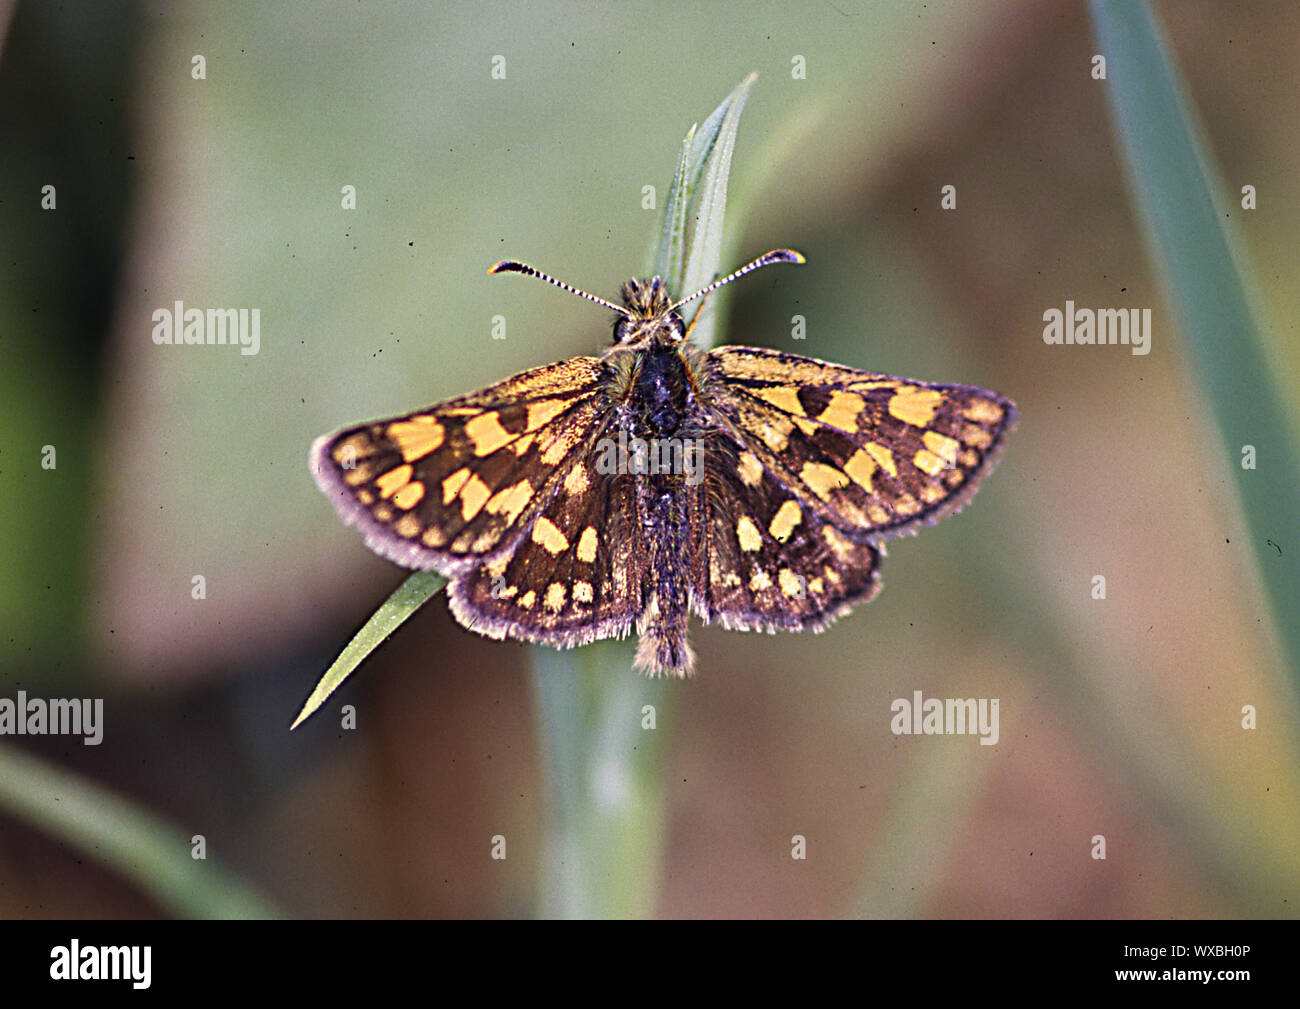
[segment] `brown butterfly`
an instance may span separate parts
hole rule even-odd
[[[959,511],[994,465],[1017,415],[1013,402],[983,388],[894,378],[769,349],[729,346],[704,351],[691,344],[680,307],[761,266],[805,262],[798,252],[776,249],[678,302],[658,277],[624,284],[621,306],[587,294],[516,261],[500,262],[488,271],[531,274],[615,311],[612,344],[601,354],[534,368],[479,391],[399,417],[346,428],[316,440],[309,454],[312,474],[346,522],[359,526],[372,550],[402,565],[445,574],[451,609],[463,626],[486,635],[567,647],[638,632],[637,664],[651,673],[688,675],[694,662],[687,640],[688,613],[740,630],[819,630],[877,592],[882,542]]]

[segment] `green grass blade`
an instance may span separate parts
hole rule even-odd
[[[682,154],[664,209],[660,230],[661,238],[651,272],[663,277],[676,297],[683,297],[709,284],[718,275],[722,260],[727,187],[740,117],[758,74],[750,73],[700,126],[690,128],[683,143]],[[711,346],[714,341],[714,314],[710,301],[691,335],[699,346]],[[691,321],[691,313],[699,312],[703,306],[696,303],[682,307],[688,325]]]
[[[0,806],[17,820],[57,838],[84,855],[131,880],[160,905],[176,915],[198,918],[280,918],[281,912],[255,888],[211,858],[192,858],[188,831],[79,776],[34,757],[13,746],[0,743]]]
[[[1147,4],[1130,0],[1093,0],[1091,6],[1101,53],[1107,58],[1107,91],[1137,205],[1145,220],[1148,241],[1162,270],[1194,362],[1216,416],[1250,532],[1251,548],[1273,609],[1274,623],[1289,654],[1293,684],[1300,689],[1300,583],[1292,554],[1280,557],[1268,541],[1300,548],[1295,536],[1300,527],[1300,471],[1294,446],[1295,420],[1288,412],[1254,308],[1253,286],[1244,273],[1245,258],[1227,223],[1235,207],[1228,202],[1164,38]],[[1245,445],[1255,446],[1257,469],[1244,469],[1240,462]]]
[[[669,191],[659,228],[659,232],[644,270],[645,276],[658,275],[667,279],[671,290],[676,291],[681,280],[680,271],[672,276],[665,274],[666,264],[682,264],[686,261],[684,251],[687,239],[687,213],[692,183],[689,170],[694,139],[698,128],[697,124],[691,126],[683,140],[678,163]]]
[[[538,912],[546,917],[635,918],[651,916],[656,908],[664,841],[664,798],[662,772],[674,682],[649,679],[632,672],[629,643],[603,642],[572,650],[532,649],[532,676],[543,764],[552,815],[539,869]],[[719,271],[728,179],[740,114],[756,75],[750,74],[701,125],[687,132],[660,223],[651,272],[663,277],[677,295],[710,282]],[[654,730],[643,727],[648,705],[653,708]]]
[[[367,656],[385,640],[421,606],[446,585],[446,579],[430,571],[416,571],[402,583],[365,623],[322,677],[290,727],[291,732],[309,717],[328,699]]]

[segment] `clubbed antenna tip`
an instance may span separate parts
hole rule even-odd
[[[771,250],[728,275],[715,281],[691,295],[682,299],[671,306],[674,310],[682,305],[707,295],[718,288],[735,280],[759,268],[776,263],[787,263],[802,264],[806,262],[805,257],[797,251],[786,249]]]
[[[608,308],[626,317],[630,317],[628,310],[623,307],[558,280],[539,270],[519,261],[505,260],[496,263],[487,270],[490,275],[507,272],[515,272],[539,278],[566,291]]]

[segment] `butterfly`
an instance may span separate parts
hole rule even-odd
[[[638,633],[637,666],[652,674],[688,675],[695,660],[687,639],[689,614],[737,630],[819,631],[877,593],[884,542],[959,511],[995,464],[1018,413],[1013,402],[981,387],[891,377],[775,350],[735,345],[704,350],[692,344],[681,308],[761,266],[806,261],[798,252],[771,251],[688,297],[675,301],[661,279],[631,280],[622,287],[622,306],[588,294],[518,261],[500,261],[488,272],[532,275],[614,311],[613,340],[603,353],[533,368],[479,391],[401,416],[345,428],[317,439],[309,451],[312,475],[346,523],[358,526],[371,550],[407,568],[430,569],[446,576],[450,609],[462,625],[483,635],[567,647]]]

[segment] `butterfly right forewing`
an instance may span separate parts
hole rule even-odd
[[[606,371],[600,359],[586,357],[533,369],[477,392],[404,416],[347,428],[316,440],[311,452],[311,471],[344,519],[362,529],[370,548],[408,567],[432,569],[448,575],[473,567],[479,560],[499,550],[529,528],[562,462],[580,453],[605,417],[600,381]]]

